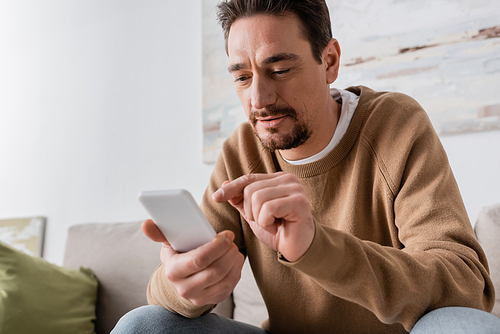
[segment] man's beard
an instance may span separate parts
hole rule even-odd
[[[290,107],[271,107],[261,112],[252,112],[249,117],[249,120],[252,126],[254,132],[261,142],[264,148],[271,152],[278,150],[286,150],[296,148],[303,144],[308,140],[312,133],[312,132],[304,122],[298,119],[296,111]],[[278,116],[283,116],[285,115],[294,119],[294,125],[292,130],[290,133],[278,135],[278,128],[269,128],[265,130],[270,134],[277,134],[271,138],[260,137],[256,130],[257,118],[261,117]]]

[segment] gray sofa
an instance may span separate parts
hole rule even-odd
[[[144,235],[141,230],[141,222],[131,222],[129,223],[90,223],[72,226],[69,230],[67,240],[63,266],[70,268],[77,269],[81,267],[87,268],[93,271],[99,281],[98,298],[96,308],[96,334],[108,334],[122,315],[133,309],[143,305],[147,305],[146,290],[151,274],[160,263],[160,244],[153,242]],[[241,307],[235,308],[232,296],[222,303],[218,305],[214,312],[227,317],[234,317],[240,320],[259,325],[267,316],[262,298],[255,298],[251,290],[258,290],[253,280],[250,268],[246,262],[244,269],[246,274],[235,291],[235,296],[240,296],[244,302]]]
[[[77,225],[70,228],[68,235],[64,261],[64,266],[77,269],[81,266],[91,269],[96,275],[99,281],[98,301],[96,308],[97,317],[96,324],[96,334],[109,333],[121,316],[133,309],[146,304],[146,289],[151,273],[159,264],[160,245],[153,242],[143,235],[140,227],[142,222],[113,224],[105,223],[93,223]],[[242,278],[232,296],[218,306],[214,311],[221,315],[257,325],[267,318],[267,312],[252,275],[247,261],[243,269]],[[500,204],[483,209],[476,225],[476,234],[486,252],[490,265],[490,269],[497,291],[500,291],[500,246],[498,242],[500,238]],[[493,313],[500,317],[500,292]]]

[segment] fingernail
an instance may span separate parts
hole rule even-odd
[[[229,231],[225,233],[225,235],[226,239],[230,241],[231,242],[235,241],[234,240],[234,233],[233,233]]]
[[[229,233],[223,232],[215,238],[214,237],[213,242],[219,242],[230,244],[232,241],[230,236]]]
[[[217,191],[212,194],[212,198],[217,202],[219,202],[221,199],[223,195],[223,191],[220,187]]]

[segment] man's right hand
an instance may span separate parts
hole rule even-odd
[[[234,233],[230,231],[224,231],[220,233],[210,242],[186,253],[180,253],[174,250],[167,240],[152,220],[146,220],[142,225],[142,229],[145,235],[155,242],[162,242],[161,257],[165,275],[175,288],[180,296],[189,300],[197,306],[220,303],[230,295],[241,277],[241,272],[245,258],[239,251],[234,241]]]

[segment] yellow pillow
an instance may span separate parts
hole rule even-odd
[[[57,266],[39,258],[31,256],[16,250],[0,242],[0,333],[11,334],[64,334],[95,333],[94,327],[98,282],[92,272],[83,268],[79,271]]]

